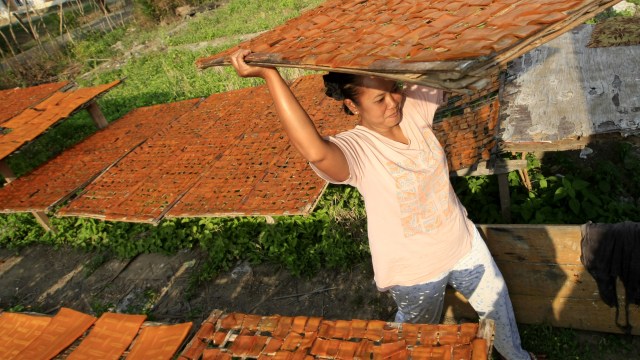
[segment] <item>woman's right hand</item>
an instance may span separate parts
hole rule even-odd
[[[245,62],[244,58],[252,52],[246,49],[240,49],[233,53],[230,57],[231,63],[234,68],[239,76],[244,77],[259,77],[264,79],[268,73],[278,71],[273,67],[259,66],[255,66],[249,65]]]

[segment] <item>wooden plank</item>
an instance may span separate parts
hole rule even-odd
[[[87,108],[88,111],[97,127],[100,129],[104,129],[108,126],[108,122],[102,112],[99,106],[96,101],[91,101]]]
[[[624,332],[615,324],[615,308],[609,308],[604,302],[584,299],[563,298],[510,294],[517,322],[524,324],[546,324],[557,327],[622,334]],[[477,314],[463,296],[452,289],[447,289],[445,296],[445,303],[444,314],[446,320],[459,319],[476,321]],[[640,324],[640,314],[636,306],[632,306],[629,313],[631,324]],[[624,322],[624,306],[621,302],[620,311],[620,319]],[[632,335],[640,335],[640,326],[634,326]]]
[[[615,308],[610,308],[603,302],[584,299],[560,298],[547,298],[535,296],[519,295],[511,295],[517,322],[528,324],[547,324],[558,327],[613,333],[624,333],[615,323]],[[630,307],[630,324],[640,324],[640,313],[635,305]],[[640,326],[633,326],[632,335],[640,335]],[[624,322],[624,306],[620,306],[620,319]]]
[[[502,273],[509,290],[509,294],[516,294],[536,296],[555,297],[568,297],[584,299],[589,299],[599,301],[600,297],[595,281],[582,265],[575,265],[534,264],[527,262],[504,262],[496,261],[496,262]]]
[[[510,196],[508,179],[508,175],[503,173],[504,174],[498,174],[497,176],[499,187],[499,191],[501,210],[502,217],[506,223],[511,223],[512,219],[511,220],[510,200]]]
[[[553,326],[595,331],[618,333],[624,332],[615,324],[615,308],[609,308],[600,298],[596,283],[580,262],[581,227],[577,225],[478,225],[505,279],[514,308],[517,321],[526,324],[548,324]],[[478,316],[463,297],[452,289],[447,289],[445,300],[445,317],[457,319],[474,319]],[[624,319],[624,289],[619,281],[617,289],[620,306],[620,319]],[[640,314],[637,310],[637,306],[631,306],[630,317],[632,324],[640,324]],[[640,327],[634,327],[633,333],[640,336]]]
[[[478,229],[485,239],[488,247],[496,260],[537,263],[580,265],[580,253],[581,231],[579,225],[530,225],[515,224],[511,225],[477,225]]]
[[[47,231],[49,232],[56,233],[55,229],[51,223],[49,218],[46,214],[45,212],[39,211],[34,211],[32,213],[36,219],[39,224]]]
[[[526,160],[510,160],[498,159],[493,163],[485,161],[481,162],[474,167],[450,172],[450,176],[479,176],[490,175],[505,174],[514,171],[525,169],[527,166]]]

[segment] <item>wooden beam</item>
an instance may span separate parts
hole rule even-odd
[[[489,175],[506,174],[512,171],[520,170],[526,168],[527,164],[526,160],[512,160],[498,159],[492,162],[483,161],[477,164],[473,167],[450,172],[450,176],[454,177],[457,176],[482,176]]]
[[[56,233],[55,229],[52,225],[49,218],[46,214],[45,212],[37,211],[36,212],[32,212],[32,213],[38,222],[46,231],[51,232],[55,234]]]
[[[98,129],[103,129],[107,127],[108,126],[108,122],[102,112],[99,106],[96,101],[91,101],[88,105],[87,109]]]
[[[504,173],[500,174],[497,174],[498,183],[499,187],[499,192],[501,209],[501,213],[503,218],[506,223],[511,223],[512,219],[511,220],[510,199],[510,195],[508,179],[508,174]]]
[[[6,159],[2,159],[1,161],[0,159],[0,173],[4,178],[7,184],[12,182],[13,181],[17,178],[10,167],[6,161]]]

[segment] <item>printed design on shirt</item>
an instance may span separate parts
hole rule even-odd
[[[407,159],[397,162],[387,161],[386,166],[396,183],[396,192],[400,209],[401,221],[405,237],[411,237],[423,233],[430,233],[436,230],[446,221],[450,221],[455,208],[455,195],[450,185],[444,152],[434,136],[426,130],[423,134],[427,145],[414,159]]]

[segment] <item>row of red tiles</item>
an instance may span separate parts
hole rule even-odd
[[[387,359],[391,358],[406,359],[410,357],[416,359],[448,359],[467,360],[475,352],[479,359],[486,359],[487,343],[484,339],[475,338],[480,325],[473,323],[454,325],[403,324],[385,322],[378,320],[327,320],[322,318],[301,316],[293,317],[275,315],[270,316],[236,313],[224,314],[216,309],[202,325],[191,342],[181,354],[180,359],[211,359],[228,359],[232,357],[244,357],[270,359],[311,359],[315,358],[334,359]]]
[[[234,343],[229,349],[204,349],[202,360],[211,359],[230,360],[237,357],[247,357],[260,359],[307,360],[319,358],[324,359],[382,359],[445,360],[458,360],[483,359],[487,356],[482,350],[486,350],[485,341],[481,339],[474,340],[473,344],[458,345],[428,346],[407,346],[404,342],[376,345],[369,341],[354,342],[335,340],[316,339],[311,348],[299,348],[295,350],[278,349],[279,341],[267,338],[253,338],[246,340],[247,346],[238,346]]]
[[[240,331],[270,333],[272,337],[283,339],[290,333],[304,334],[309,333],[315,333],[322,338],[347,340],[357,338],[363,338],[373,341],[396,341],[400,339],[410,341],[412,346],[419,338],[423,344],[435,344],[442,338],[456,338],[458,342],[469,343],[475,336],[478,329],[478,324],[445,325],[437,324],[413,324],[405,323],[394,326],[379,320],[328,320],[317,317],[290,317],[277,315],[264,317],[257,315],[231,313],[219,320],[216,325],[218,332]],[[213,335],[214,328],[213,323],[210,330]]]

